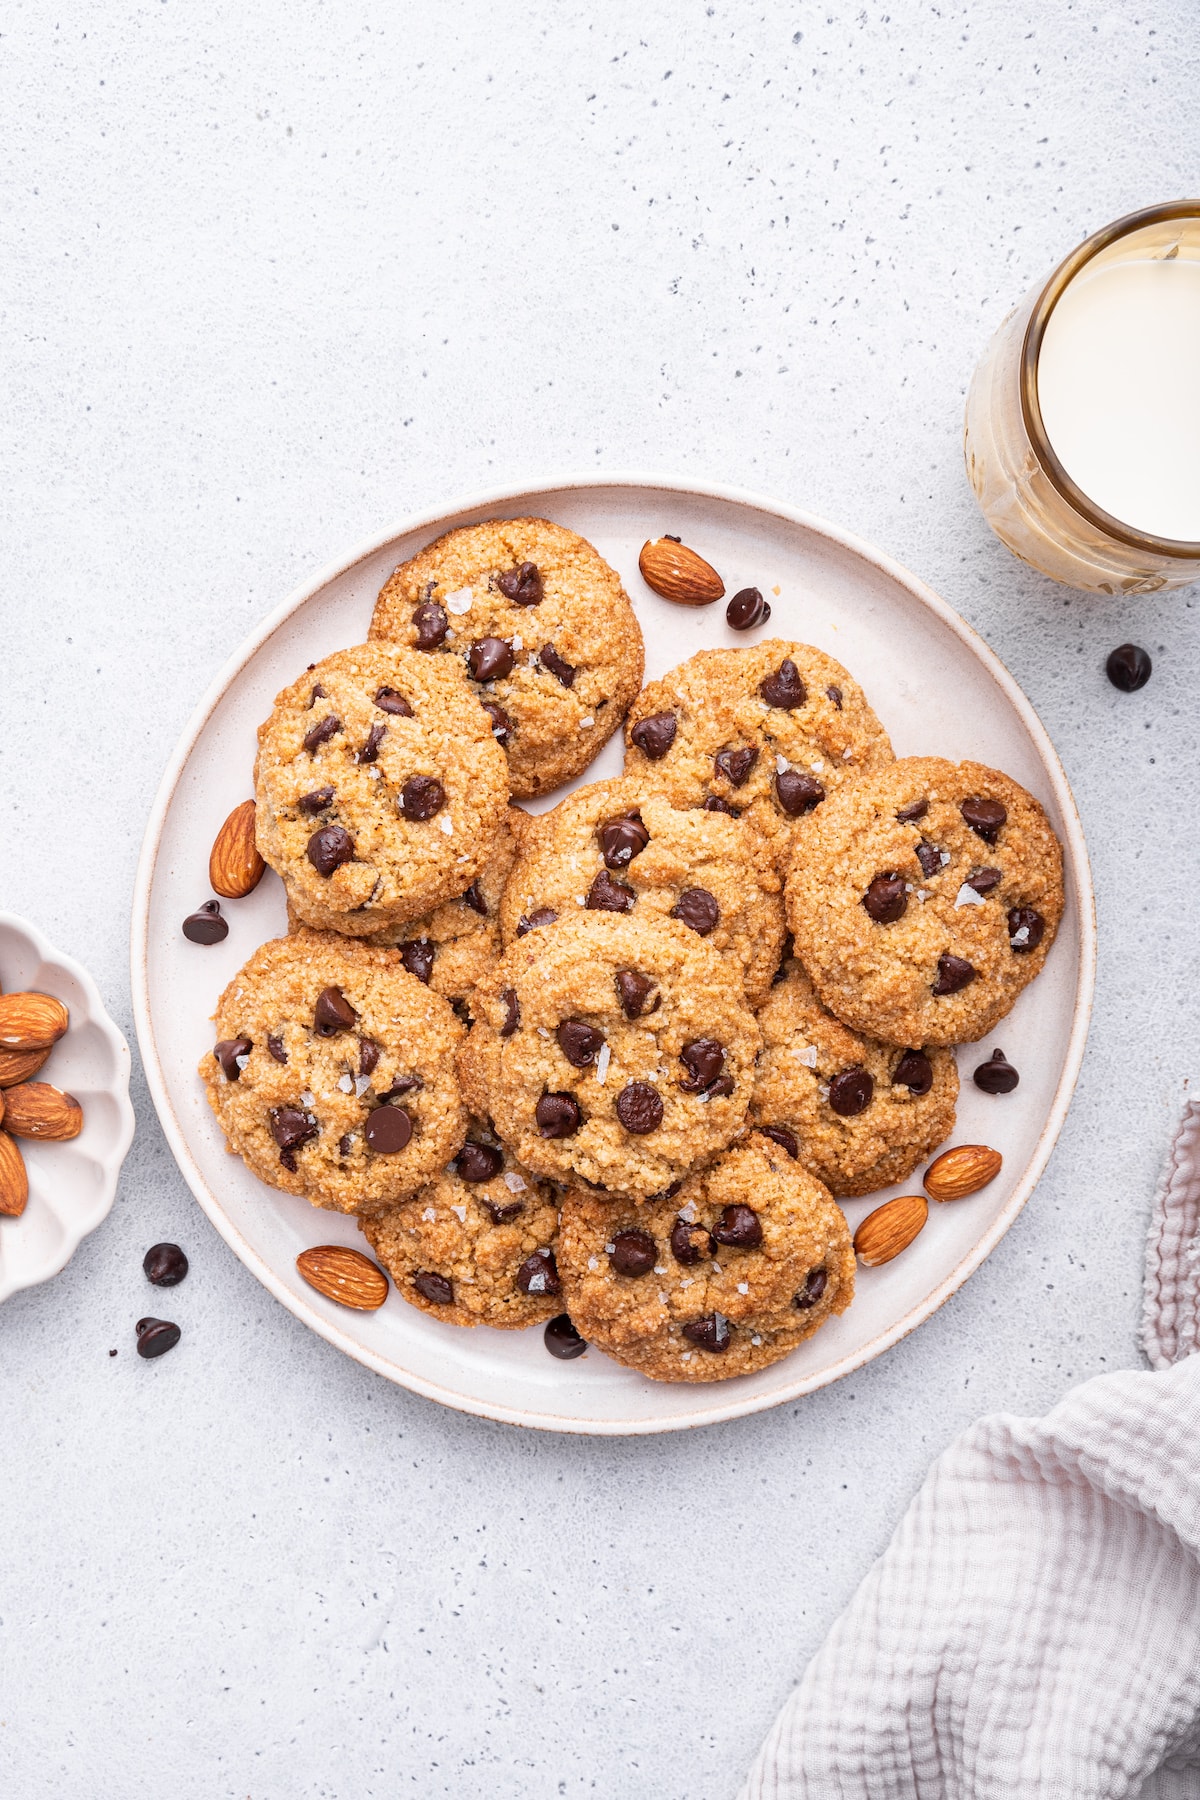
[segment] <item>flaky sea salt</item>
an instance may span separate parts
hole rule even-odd
[[[749,1290],[748,1284],[743,1282],[736,1285],[738,1293],[744,1295],[748,1294]]]
[[[438,821],[441,829],[445,835],[449,836],[453,834],[453,821],[450,813],[443,813]]]
[[[803,1065],[811,1069],[815,1069],[817,1064],[818,1056],[817,1048],[812,1045],[793,1049],[793,1056]]]
[[[587,1266],[590,1271],[596,1271],[599,1267],[599,1260],[593,1255],[589,1256]]]
[[[1027,945],[1029,941],[1029,926],[1023,925],[1018,928],[1018,930],[1010,936],[1010,945],[1023,947]]]
[[[598,1083],[604,1085],[611,1057],[611,1051],[609,1046],[606,1042],[601,1048],[597,1057],[596,1070],[596,1078]]]
[[[968,883],[964,882],[960,887],[955,902],[956,908],[971,905],[982,905],[984,901],[984,896],[980,894]]]
[[[664,1275],[668,1272],[666,1266],[656,1264],[654,1267],[653,1272],[660,1275]]]
[[[594,717],[589,715],[582,718],[579,722],[579,729],[591,729],[594,725]]]
[[[436,1222],[436,1210],[431,1206],[427,1206],[422,1213],[422,1219],[427,1222]]]
[[[696,1218],[696,1208],[694,1202],[689,1201],[686,1206],[679,1210],[678,1217],[687,1223],[694,1223]]]
[[[951,855],[948,851],[942,850],[938,852],[941,865],[943,868],[948,865],[951,859]]]
[[[239,1070],[244,1071],[250,1060],[248,1052],[246,1054],[237,1056],[234,1060]]]
[[[787,771],[790,766],[787,758],[781,754],[777,753],[775,761],[777,773],[782,773]]]
[[[357,1098],[361,1098],[371,1084],[371,1077],[366,1075],[361,1075],[354,1078],[354,1090]]]
[[[448,612],[459,616],[464,615],[470,611],[473,603],[473,590],[468,587],[449,593],[445,598],[444,604]]]
[[[752,1345],[757,1346],[761,1345],[762,1339],[758,1334],[753,1334],[751,1340]]]
[[[354,1091],[354,1077],[348,1073],[344,1073],[339,1079],[338,1084],[340,1091],[348,1094]]]
[[[305,1089],[301,1095],[301,1102],[306,1107],[310,1107],[314,1105],[314,1096],[311,1091]]]
[[[519,652],[523,647],[523,640],[519,634],[514,634],[511,643],[512,648],[514,652]]]
[[[505,1185],[513,1194],[525,1191],[527,1185],[522,1176],[516,1172],[511,1170],[504,1173],[503,1178]]]
[[[916,891],[916,896],[919,902],[924,903],[930,896],[930,891],[919,887]]]
[[[842,752],[842,759],[848,762],[853,760],[853,752],[852,748],[848,747]]]
[[[458,1218],[461,1224],[465,1222],[467,1210],[465,1205],[453,1204],[450,1209]]]

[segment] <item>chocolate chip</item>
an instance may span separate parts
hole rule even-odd
[[[393,1099],[421,1089],[424,1085],[421,1077],[415,1074],[394,1077],[390,1087],[378,1096],[379,1103],[383,1104]]]
[[[342,730],[342,721],[333,714],[326,716],[309,730],[303,740],[304,748],[312,754]]]
[[[787,964],[794,956],[794,944],[792,935],[789,931],[785,935],[781,949],[780,962],[772,978],[772,986],[781,984],[787,977]]]
[[[1110,653],[1105,664],[1108,680],[1122,692],[1131,693],[1140,690],[1149,679],[1152,672],[1152,661],[1146,649],[1128,642]]]
[[[808,813],[825,799],[825,790],[822,784],[812,775],[789,769],[778,772],[775,778],[775,789],[780,806],[787,816],[796,817]]]
[[[449,1305],[453,1303],[454,1297],[453,1283],[450,1279],[439,1273],[428,1271],[416,1271],[412,1277],[412,1284],[417,1293],[433,1305]]]
[[[571,1360],[580,1356],[587,1350],[587,1344],[572,1323],[568,1315],[564,1313],[553,1317],[547,1324],[544,1331],[544,1344],[550,1354],[560,1360]]]
[[[593,1064],[605,1041],[603,1032],[579,1020],[569,1019],[561,1022],[556,1029],[556,1039],[565,1057],[575,1068],[586,1068]]]
[[[907,805],[896,812],[895,817],[899,822],[915,822],[927,815],[929,803],[927,799],[921,798]]]
[[[740,1203],[726,1206],[711,1229],[711,1235],[718,1244],[748,1250],[758,1248],[763,1243],[763,1231],[758,1213],[748,1205]]]
[[[287,1105],[270,1109],[270,1127],[273,1138],[282,1151],[291,1151],[315,1137],[318,1132],[317,1124],[310,1114],[295,1106]]]
[[[558,917],[557,912],[550,908],[545,907],[535,909],[528,915],[521,915],[518,921],[515,934],[518,938],[524,936],[531,930],[554,923]]]
[[[496,1202],[485,1196],[480,1196],[481,1202],[488,1213],[493,1225],[499,1226],[511,1222],[525,1211],[525,1203],[518,1198],[504,1203]]]
[[[359,1046],[359,1074],[363,1077],[371,1076],[379,1062],[380,1048],[378,1044],[369,1038],[361,1038]]]
[[[726,1096],[732,1093],[734,1088],[734,1082],[732,1077],[728,1072],[718,1077],[716,1081],[706,1090],[705,1098],[709,1100]]]
[[[771,615],[771,607],[758,589],[751,587],[738,591],[728,603],[726,610],[727,626],[736,631],[747,631],[766,623]]]
[[[501,1038],[511,1037],[520,1025],[520,1005],[515,991],[510,987],[502,990],[499,998],[505,1008],[506,1016],[499,1032]]]
[[[352,1028],[357,1021],[358,1015],[337,986],[328,986],[319,994],[314,1011],[314,1028],[318,1036],[327,1038]]]
[[[318,698],[323,698],[327,697],[327,691],[323,685],[319,682],[311,689],[308,707],[310,711]],[[310,668],[315,667],[315,665],[309,665]]]
[[[567,662],[555,649],[552,644],[546,643],[539,652],[539,659],[543,667],[556,677],[565,688],[572,688],[576,675],[576,667]]]
[[[455,1170],[461,1180],[468,1183],[475,1183],[491,1180],[502,1171],[504,1160],[502,1151],[497,1146],[468,1139],[463,1145],[455,1160]]]
[[[560,1092],[547,1092],[540,1097],[535,1107],[535,1119],[542,1137],[548,1139],[558,1139],[573,1135],[580,1127],[582,1116],[579,1106],[571,1094]]]
[[[496,586],[513,604],[525,607],[534,607],[540,604],[544,596],[543,581],[537,565],[530,561],[526,561],[513,569],[502,572],[496,578]]]
[[[862,904],[872,920],[880,924],[897,922],[907,910],[908,900],[903,877],[896,872],[885,872],[874,877],[862,899]]]
[[[202,904],[198,910],[184,919],[181,929],[186,939],[199,945],[210,945],[223,941],[228,934],[228,922],[221,916],[219,902],[211,900]]]
[[[511,644],[491,635],[473,643],[469,651],[467,660],[470,673],[477,681],[486,682],[505,677],[512,671],[515,659]]]
[[[306,850],[309,861],[319,874],[327,878],[339,867],[353,859],[355,850],[354,841],[349,832],[341,825],[330,825],[318,829],[309,839]]]
[[[143,1318],[138,1321],[135,1328],[137,1339],[136,1347],[138,1355],[147,1359],[155,1358],[169,1351],[180,1341],[181,1329],[176,1323],[150,1318]]]
[[[852,1117],[864,1112],[871,1102],[874,1088],[873,1076],[863,1067],[856,1065],[837,1074],[829,1083],[829,1103],[832,1110],[840,1117]]]
[[[381,1105],[373,1110],[367,1118],[364,1134],[368,1147],[377,1154],[394,1154],[403,1150],[412,1138],[412,1121],[407,1111],[400,1107],[389,1105]]]
[[[621,913],[631,911],[636,901],[636,893],[625,884],[614,880],[603,868],[594,878],[585,901],[585,909]]]
[[[844,698],[842,689],[835,685],[829,685],[825,690],[826,696],[838,711],[842,711]]]
[[[645,1004],[655,985],[652,979],[632,969],[624,969],[615,972],[615,984],[619,1000],[626,1017],[632,1020],[641,1016],[645,1008]]]
[[[809,1310],[817,1304],[825,1292],[828,1281],[828,1273],[824,1266],[810,1270],[807,1274],[803,1288],[794,1296],[793,1305],[797,1310]]]
[[[446,795],[443,785],[435,778],[424,775],[416,775],[409,778],[402,789],[398,808],[406,819],[413,822],[425,822],[437,814],[446,803]]]
[[[461,897],[464,904],[486,919],[488,915],[488,908],[478,880],[473,881]]]
[[[415,646],[418,650],[429,651],[437,649],[445,639],[448,628],[448,617],[444,609],[435,602],[427,602],[417,607],[412,615],[412,622],[417,632]]]
[[[611,1248],[608,1253],[612,1267],[616,1273],[635,1280],[652,1272],[657,1260],[657,1248],[653,1238],[645,1231],[638,1229],[628,1229],[616,1233],[611,1240]]]
[[[765,677],[759,685],[759,692],[769,706],[793,710],[803,705],[807,697],[806,687],[793,661],[786,657],[775,672]]]
[[[727,1319],[717,1311],[684,1324],[682,1328],[683,1335],[699,1347],[711,1353],[724,1353],[729,1347],[732,1337]]]
[[[218,1042],[214,1047],[213,1054],[220,1066],[227,1081],[235,1082],[240,1078],[241,1068],[238,1059],[248,1057],[253,1047],[251,1040],[243,1036]]]
[[[993,867],[974,868],[966,877],[965,884],[982,896],[992,891],[1003,879],[1002,870]]]
[[[720,907],[715,897],[702,887],[684,889],[670,913],[671,917],[677,919],[699,935],[706,936],[716,927],[720,918]]]
[[[740,809],[735,807],[722,797],[710,794],[703,803],[703,810],[720,813],[736,818],[741,816]]]
[[[539,1295],[558,1295],[562,1289],[554,1254],[547,1250],[538,1250],[527,1257],[516,1271],[516,1285],[524,1294]]]
[[[799,1153],[798,1141],[793,1133],[785,1128],[777,1126],[755,1126],[755,1130],[784,1149],[788,1156],[794,1160],[798,1159]]]
[[[734,788],[740,788],[745,784],[757,761],[760,753],[758,747],[747,746],[735,749],[723,749],[714,757],[714,766],[717,774],[725,776]]]
[[[902,1085],[908,1087],[912,1094],[919,1097],[929,1092],[933,1084],[933,1069],[929,1058],[922,1050],[907,1048],[893,1071],[891,1079],[894,1086]]]
[[[960,991],[974,980],[977,972],[967,960],[945,952],[939,959],[937,976],[932,986],[933,995],[947,995]]]
[[[1010,946],[1014,953],[1023,954],[1032,953],[1040,944],[1045,932],[1045,921],[1042,915],[1032,908],[1019,907],[1008,910],[1007,918]]]
[[[188,1274],[189,1265],[186,1255],[178,1245],[170,1242],[162,1242],[151,1247],[145,1254],[142,1267],[147,1278],[154,1286],[173,1287],[182,1282]]]
[[[929,878],[939,873],[943,866],[941,853],[938,848],[923,838],[917,845],[915,852],[918,862],[925,877]]]
[[[976,1067],[973,1073],[973,1079],[976,1086],[986,1093],[992,1095],[1002,1095],[1012,1092],[1019,1084],[1019,1072],[1007,1059],[1001,1049],[996,1048],[988,1060]]]
[[[646,1135],[656,1130],[661,1125],[664,1109],[661,1097],[655,1088],[647,1082],[633,1081],[628,1084],[616,1098],[615,1108],[618,1119],[627,1131],[637,1135]]]
[[[701,1038],[685,1045],[680,1052],[680,1059],[689,1071],[689,1079],[679,1084],[683,1092],[696,1093],[710,1087],[722,1073],[725,1060],[725,1049],[719,1042],[710,1038]]]
[[[331,785],[311,791],[300,797],[297,803],[298,810],[304,814],[312,816],[328,808],[333,802],[335,790]]]
[[[983,797],[969,797],[961,802],[959,809],[961,815],[973,832],[989,844],[994,844],[1001,828],[1007,820],[1007,811],[1001,802]]]
[[[292,1173],[297,1173],[298,1169],[297,1159],[294,1150],[288,1148],[280,1149],[279,1163]]]
[[[496,702],[482,698],[481,703],[483,709],[492,721],[492,736],[501,747],[507,747],[513,723],[506,711]]]
[[[395,689],[385,685],[378,690],[374,697],[374,705],[387,713],[410,718],[415,717],[408,700]]]
[[[666,712],[645,718],[632,728],[630,734],[631,742],[651,761],[661,760],[667,754],[676,736],[677,718],[673,712]]]
[[[707,1228],[698,1223],[678,1217],[672,1227],[669,1240],[671,1252],[675,1260],[683,1266],[693,1266],[705,1256],[713,1254],[714,1246]]]
[[[626,868],[633,858],[642,853],[651,838],[638,813],[608,819],[599,826],[597,834],[606,866],[613,871]]]
[[[353,1147],[353,1138],[352,1134],[346,1133],[339,1139],[338,1148],[339,1157],[344,1159],[351,1154]]]
[[[376,762],[381,744],[387,733],[387,725],[377,723],[370,728],[366,742],[357,754],[355,759],[358,764],[372,764]]]
[[[422,937],[399,945],[399,951],[402,964],[408,972],[424,983],[429,983],[436,955],[436,947],[430,938]]]

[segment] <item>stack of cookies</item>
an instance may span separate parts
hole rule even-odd
[[[818,649],[779,640],[702,653],[644,689],[641,632],[617,574],[575,533],[524,518],[453,531],[397,569],[378,598],[367,644],[331,655],[282,692],[261,732],[255,780],[257,846],[286,886],[290,934],[259,949],[218,1002],[218,1042],[200,1069],[228,1143],[265,1182],[357,1217],[404,1300],[454,1325],[545,1326],[547,1348],[569,1357],[589,1343],[656,1380],[707,1381],[755,1371],[786,1354],[852,1301],[855,1255],[838,1200],[902,1181],[953,1128],[958,1084],[952,1046],[987,1033],[1042,966],[1062,913],[1061,853],[1040,806],[1012,780],[978,764],[894,758],[886,733],[853,676]],[[625,775],[585,786],[536,816],[516,806],[579,775],[625,722]]]

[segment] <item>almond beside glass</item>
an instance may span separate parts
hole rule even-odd
[[[64,1141],[76,1137],[82,1128],[83,1114],[79,1102],[71,1095],[47,1083],[29,1082],[11,1087],[4,1092],[4,1127],[12,1136],[49,1141]]]
[[[646,541],[639,556],[639,568],[646,583],[663,598],[682,605],[697,607],[709,605],[722,598],[725,591],[723,580],[711,565],[687,546],[668,537]]]
[[[1003,1158],[998,1151],[982,1145],[960,1145],[946,1151],[936,1158],[926,1172],[923,1185],[931,1198],[941,1203],[972,1195],[991,1182],[1000,1171]]]
[[[24,1212],[28,1197],[28,1179],[23,1159],[16,1143],[5,1131],[0,1130],[0,1216],[19,1217]]]
[[[63,1036],[68,1028],[69,1016],[67,1008],[52,996],[34,992],[0,995],[0,1050],[21,1052],[49,1048]]]
[[[231,812],[218,833],[211,852],[209,868],[210,884],[219,895],[226,898],[244,898],[257,886],[265,870],[265,864],[257,848],[255,837],[256,803],[251,799],[242,803]]]
[[[308,1284],[326,1297],[357,1310],[376,1310],[384,1303],[388,1292],[388,1279],[374,1262],[356,1250],[339,1244],[310,1247],[296,1258],[297,1269]]]
[[[913,1242],[924,1226],[928,1215],[928,1203],[923,1195],[898,1196],[877,1208],[862,1221],[854,1235],[853,1246],[859,1260],[868,1266],[878,1266],[895,1258]]]

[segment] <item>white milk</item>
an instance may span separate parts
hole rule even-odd
[[[1200,262],[1179,258],[1118,263],[1084,272],[1067,287],[1054,308],[1045,331],[1037,371],[1039,402],[1048,438],[1068,473],[1092,502],[1126,525],[1164,538],[1200,542]]]

